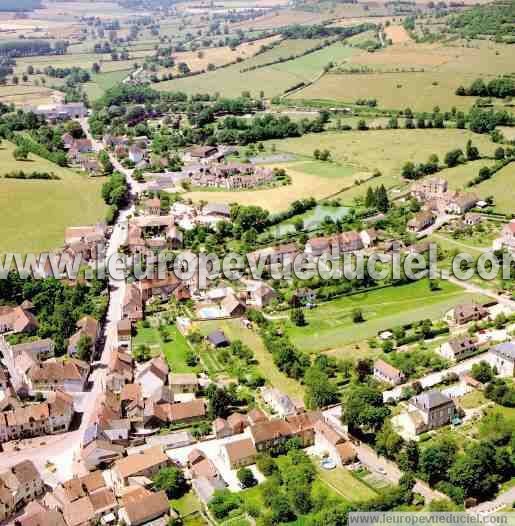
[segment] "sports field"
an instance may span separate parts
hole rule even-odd
[[[28,180],[0,179],[0,208],[2,215],[0,230],[0,252],[38,252],[59,247],[63,245],[64,230],[67,226],[90,224],[104,220],[106,208],[100,196],[100,189],[104,178],[93,178],[66,168],[62,168],[50,162],[31,154],[28,161],[15,161],[12,156],[13,145],[4,140],[0,146],[0,176],[13,170],[54,172],[61,180]]]
[[[374,336],[380,331],[425,318],[438,319],[457,303],[486,300],[486,297],[476,296],[466,292],[461,288],[448,282],[441,282],[441,289],[430,293],[427,280],[422,280],[415,283],[397,287],[392,287],[336,299],[322,304],[311,310],[306,309],[305,314],[308,324],[304,327],[298,327],[288,322],[286,330],[298,348],[307,352],[319,352],[331,350],[352,342],[358,342]],[[352,320],[352,311],[356,308],[361,308],[366,322],[355,324]]]

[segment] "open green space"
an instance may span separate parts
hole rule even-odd
[[[475,161],[469,162],[465,164],[443,170],[437,176],[448,181],[449,187],[452,190],[458,190],[475,191],[474,188],[467,188],[466,184],[477,176],[480,169],[484,166],[490,167],[496,162],[491,159],[482,159]]]
[[[321,304],[314,309],[305,311],[307,325],[299,328],[288,322],[287,331],[293,342],[298,348],[307,352],[318,352],[334,349],[339,346],[369,338],[376,335],[380,331],[403,324],[427,318],[434,319],[441,317],[457,303],[486,300],[486,298],[465,292],[459,287],[443,280],[439,291],[429,292],[428,280],[421,280],[417,282],[396,287],[391,287],[340,298]],[[357,308],[361,309],[366,320],[361,323],[353,323],[352,318],[352,311]],[[353,357],[351,351],[348,356]]]
[[[186,357],[189,350],[189,345],[185,338],[180,332],[175,325],[166,325],[167,336],[167,341],[163,341],[157,327],[144,327],[140,322],[137,326],[137,334],[132,345],[136,347],[139,345],[147,345],[155,355],[162,353],[166,358],[172,372],[179,373],[195,372],[197,368],[187,365],[186,361]]]
[[[511,214],[514,212],[515,195],[515,163],[513,162],[500,170],[490,179],[480,184],[474,188],[475,192],[484,197],[493,196],[495,200],[495,210],[500,213]]]
[[[270,384],[285,393],[294,398],[303,399],[304,395],[304,387],[294,380],[288,377],[278,370],[273,361],[272,355],[266,350],[260,336],[252,330],[243,327],[239,319],[197,322],[197,326],[202,334],[206,335],[215,330],[222,329],[230,341],[240,340],[252,349],[258,363],[258,367]]]
[[[176,511],[183,517],[201,511],[201,504],[193,490],[191,490],[178,499],[174,499],[170,500],[170,504],[172,508]]]
[[[39,252],[60,247],[64,242],[64,231],[66,227],[93,224],[104,220],[106,208],[101,197],[100,189],[104,178],[91,178],[84,173],[61,167],[51,162],[30,153],[28,161],[16,161],[13,156],[14,145],[4,140],[0,146],[0,177],[14,170],[22,170],[27,173],[34,171],[53,172],[61,179],[57,180],[25,180],[0,178],[0,209],[2,213],[0,232],[0,252]]]
[[[317,467],[318,475],[319,479],[348,502],[362,502],[378,496],[376,492],[356,477],[348,470],[342,467],[338,467],[331,470],[327,470]]]

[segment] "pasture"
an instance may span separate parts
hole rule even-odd
[[[379,331],[391,328],[403,324],[427,318],[434,319],[440,318],[451,308],[458,303],[485,300],[486,298],[468,293],[459,287],[443,280],[439,291],[429,292],[428,280],[421,280],[407,285],[382,289],[339,298],[319,305],[314,309],[305,311],[307,325],[303,327],[294,326],[289,320],[286,324],[286,329],[294,344],[301,350],[313,353],[334,350],[343,345],[361,341],[377,335]],[[366,320],[362,323],[353,323],[352,312],[356,307],[361,309]]]
[[[50,162],[31,154],[28,161],[17,161],[12,158],[13,145],[4,140],[0,146],[0,176],[13,170],[54,172],[61,180],[30,180],[0,179],[0,207],[2,214],[0,245],[0,252],[39,252],[62,246],[65,227],[90,224],[104,220],[106,208],[100,196],[100,189],[104,178],[92,178],[67,168],[62,168]]]
[[[456,190],[475,191],[474,187],[471,189],[466,187],[466,184],[474,178],[482,167],[485,166],[491,167],[496,162],[490,159],[482,159],[464,164],[456,167],[445,169],[438,174],[438,177],[442,178],[448,181],[449,189]]]
[[[474,188],[475,192],[484,197],[493,196],[495,200],[495,211],[512,215],[515,201],[515,163],[512,163],[506,166],[499,171],[490,179],[480,184]]]

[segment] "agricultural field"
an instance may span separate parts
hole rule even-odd
[[[301,350],[314,353],[334,350],[343,345],[364,340],[376,336],[379,331],[426,318],[435,319],[442,316],[455,305],[462,302],[483,301],[488,298],[467,293],[461,288],[448,282],[442,282],[440,290],[430,293],[427,280],[397,287],[391,287],[340,298],[319,305],[314,309],[305,311],[307,325],[299,328],[287,321],[286,329],[294,344]],[[361,308],[366,322],[360,324],[352,322],[352,311],[356,308]],[[354,356],[351,350],[348,357]]]
[[[47,104],[54,102],[56,98],[60,98],[62,94],[49,88],[41,86],[36,86],[28,83],[15,86],[13,85],[6,85],[0,86],[0,102],[6,104],[14,104],[17,106]]]
[[[2,235],[0,239],[0,252],[38,252],[62,247],[65,227],[75,225],[93,224],[104,220],[106,208],[99,192],[104,178],[92,178],[67,168],[63,168],[30,153],[28,161],[17,161],[12,158],[13,145],[4,140],[0,146],[0,176],[13,170],[54,172],[61,180],[30,180],[0,179],[0,208],[2,212]]]
[[[500,213],[511,214],[514,212],[515,195],[515,163],[512,163],[506,166],[499,171],[490,179],[482,183],[475,187],[475,191],[480,195],[485,196],[493,196],[495,201],[495,210]]]
[[[267,98],[282,94],[286,90],[301,82],[311,81],[320,73],[328,62],[332,61],[337,63],[345,60],[358,50],[344,46],[339,42],[326,48],[294,60],[242,73],[243,69],[252,65],[252,58],[248,65],[245,61],[222,69],[191,77],[180,78],[156,84],[155,89],[162,91],[181,91],[191,94],[209,92],[213,93],[217,92],[224,96],[232,97],[241,95],[242,91],[250,91],[251,95],[258,96],[262,90]],[[271,53],[272,57],[277,57],[275,50],[259,55],[259,64],[267,61],[267,53]],[[312,47],[316,45],[316,40],[313,44],[307,47]]]
[[[452,190],[456,190],[475,191],[475,189],[467,188],[466,184],[477,176],[480,169],[484,166],[490,167],[494,165],[495,161],[491,159],[483,159],[446,169],[439,172],[438,177],[439,177],[448,181],[449,188]]]
[[[385,33],[387,38],[391,40],[393,44],[402,44],[413,41],[412,40],[408,33],[402,25],[390,25],[385,28]]]
[[[480,76],[488,80],[493,77],[513,70],[512,61],[512,51],[510,46],[482,42],[478,44],[445,46],[441,44],[417,44],[413,42],[405,42],[371,53],[358,53],[350,57],[346,66],[339,71],[325,75],[314,84],[292,95],[291,99],[325,99],[339,102],[352,103],[361,98],[370,99],[377,99],[379,107],[398,110],[408,107],[417,111],[431,111],[436,106],[446,109],[453,107],[460,109],[469,109],[475,101],[475,97],[461,97],[454,94],[459,85],[468,85]],[[360,73],[350,73],[350,69],[363,71]]]

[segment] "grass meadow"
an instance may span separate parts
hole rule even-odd
[[[514,210],[515,196],[515,163],[513,162],[506,166],[499,171],[490,179],[473,188],[480,196],[493,196],[495,200],[495,210],[502,213],[512,214]]]
[[[374,336],[380,331],[403,324],[427,318],[433,319],[438,318],[455,305],[464,302],[479,301],[486,298],[465,292],[459,287],[448,282],[442,281],[440,290],[431,293],[426,279],[411,284],[395,287],[391,287],[340,298],[321,304],[314,309],[305,311],[307,326],[299,327],[287,322],[287,331],[293,342],[301,350],[314,353],[333,350],[343,345],[364,340]],[[357,307],[363,311],[365,322],[356,324],[352,320],[352,312]]]
[[[61,180],[32,180],[0,179],[0,208],[2,212],[0,244],[0,252],[38,252],[59,247],[63,245],[64,231],[67,226],[90,224],[104,220],[106,208],[100,194],[103,178],[92,178],[67,168],[63,168],[30,153],[28,161],[16,161],[12,156],[14,146],[4,140],[0,146],[0,176],[13,170],[54,172]]]

